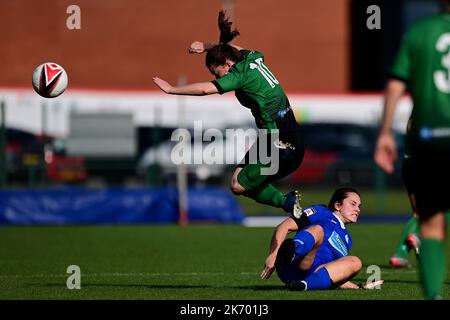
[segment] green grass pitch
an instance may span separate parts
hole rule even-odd
[[[268,281],[258,279],[267,253],[273,228],[249,228],[231,225],[197,225],[182,227],[172,225],[106,226],[73,226],[17,227],[5,226],[0,228],[0,299],[113,299],[188,300],[257,299],[261,300],[282,299],[349,299],[353,300],[374,299],[423,299],[415,265],[415,258],[410,254],[414,267],[406,270],[395,270],[388,265],[388,258],[394,249],[402,225],[361,224],[348,227],[355,241],[351,254],[359,256],[363,262],[363,268],[354,280],[362,283],[370,276],[366,272],[368,265],[378,265],[381,269],[381,275],[385,282],[381,290],[330,290],[310,292],[287,292],[275,274]],[[68,265],[78,265],[81,270],[81,290],[69,290],[65,284],[69,276],[66,272]],[[450,291],[449,273],[447,273],[445,289],[447,299]]]

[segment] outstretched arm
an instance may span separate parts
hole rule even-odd
[[[210,43],[204,42],[196,41],[192,43],[189,48],[189,53],[196,53],[200,54],[205,52],[209,50],[217,44],[213,43]],[[238,51],[243,50],[243,48],[233,44],[228,44],[230,45],[238,50]]]
[[[288,218],[278,225],[272,237],[270,245],[269,255],[265,262],[264,269],[260,275],[261,279],[269,279],[275,269],[275,262],[278,251],[282,243],[285,239],[288,233],[298,230],[298,227],[295,221],[291,218]]]
[[[394,170],[394,162],[398,159],[397,150],[394,138],[392,132],[392,125],[394,113],[399,100],[405,91],[406,87],[405,83],[399,80],[393,79],[388,82],[385,94],[385,99],[382,120],[380,126],[380,130],[376,145],[374,157],[375,163],[387,173],[392,173]]]
[[[166,81],[157,77],[153,77],[153,81],[160,89],[166,93],[170,94],[183,95],[191,95],[200,96],[218,93],[218,88],[211,83],[213,82],[204,82],[196,83],[180,86],[175,86],[175,87],[171,85]]]

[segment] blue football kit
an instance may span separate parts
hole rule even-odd
[[[352,244],[352,239],[342,220],[324,206],[317,205],[304,208],[303,213],[309,222],[308,225],[298,230],[296,234],[293,238],[295,245],[295,256],[290,264],[281,270],[277,270],[278,275],[283,282],[296,281],[302,280],[314,273],[319,266],[333,261],[343,257],[347,256]],[[313,264],[309,270],[303,271],[298,268],[299,260],[303,258],[312,248],[314,244],[314,238],[307,232],[303,230],[312,225],[317,225],[321,226],[324,232],[323,242],[317,250]],[[312,240],[307,240],[309,236]]]

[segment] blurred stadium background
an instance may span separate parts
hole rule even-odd
[[[270,226],[286,214],[235,195],[227,189],[234,165],[195,165],[182,167],[174,165],[169,157],[174,143],[169,140],[175,128],[194,129],[194,121],[201,121],[203,129],[255,128],[250,112],[239,105],[233,94],[204,97],[182,97],[163,95],[151,82],[152,76],[159,76],[173,84],[208,80],[212,77],[204,66],[204,57],[186,53],[189,45],[194,40],[214,42],[218,40],[217,12],[224,7],[241,33],[235,42],[241,46],[263,52],[267,63],[286,91],[305,135],[306,153],[304,162],[299,170],[278,184],[284,192],[296,188],[302,192],[305,206],[325,202],[336,187],[349,184],[361,190],[363,197],[363,213],[360,221],[391,223],[407,221],[411,210],[400,176],[400,160],[395,175],[385,176],[373,163],[372,154],[382,107],[382,89],[402,36],[413,21],[439,11],[438,1],[422,0],[375,1],[361,0],[244,0],[151,0],[76,0],[1,0],[0,5],[0,59],[2,66],[0,77],[0,225],[1,252],[4,258],[17,255],[5,241],[20,242],[18,235],[24,233],[36,247],[17,248],[17,252],[39,252],[39,241],[57,229],[16,229],[22,225],[60,225],[212,223],[245,224],[257,216],[278,216],[277,220],[267,220]],[[36,66],[48,60],[62,65],[68,73],[69,87],[63,95],[54,99],[43,99],[35,93],[31,85],[31,74]],[[406,95],[396,113],[395,124],[401,154],[403,133],[412,103]],[[66,27],[68,5],[77,4],[81,10],[81,30],[71,30]],[[374,3],[381,8],[381,29],[368,30],[366,23],[371,14],[365,10]],[[34,268],[18,267],[6,258],[1,279],[20,272],[33,273]],[[400,231],[401,224],[386,227],[394,228],[379,263],[387,262],[388,246],[394,248],[396,231]],[[256,265],[262,265],[272,229],[266,229],[262,240],[254,241],[264,248]],[[24,297],[20,294],[7,296],[18,283],[8,283],[2,297]],[[59,252],[55,246],[55,262]]]

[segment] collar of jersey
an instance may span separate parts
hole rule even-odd
[[[344,222],[335,214],[333,213],[335,212],[331,212],[338,220],[340,224],[342,229],[346,229]]]

